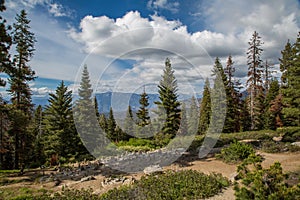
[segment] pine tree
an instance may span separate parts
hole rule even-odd
[[[282,74],[281,77],[281,83],[282,87],[288,86],[287,85],[287,79],[288,73],[287,75],[288,70],[292,64],[293,55],[294,53],[292,49],[292,46],[289,40],[288,41],[286,45],[285,44],[285,48],[282,52],[281,50],[282,58],[279,59],[280,63],[280,70]]]
[[[99,117],[99,124],[101,128],[103,131],[104,132],[108,131],[107,130],[107,122],[106,118],[104,114],[101,114]]]
[[[248,78],[247,82],[249,97],[249,104],[251,120],[251,130],[259,129],[262,124],[261,117],[263,103],[262,105],[263,96],[262,77],[263,70],[262,61],[260,57],[262,52],[263,51],[261,47],[262,43],[261,38],[256,31],[255,31],[252,36],[249,43],[248,43],[250,47],[249,47],[247,52],[248,58]]]
[[[16,46],[16,54],[13,60],[13,65],[7,68],[7,73],[9,76],[10,89],[8,90],[12,96],[12,101],[16,106],[17,108],[22,110],[25,112],[29,112],[32,110],[31,95],[31,91],[28,82],[35,79],[35,73],[28,64],[33,55],[34,49],[34,45],[35,41],[34,33],[30,32],[30,25],[29,27],[30,20],[27,19],[27,13],[23,9],[20,14],[16,18],[16,23],[13,24],[13,42]]]
[[[282,94],[279,93],[274,100],[271,101],[270,104],[269,110],[268,110],[271,116],[270,120],[269,121],[270,127],[267,128],[274,129],[274,130],[279,127],[281,128],[283,125],[283,120],[282,111],[283,107],[282,98],[283,98]]]
[[[106,131],[107,138],[108,138],[113,142],[117,142],[118,140],[118,136],[116,132],[117,125],[114,117],[113,110],[114,109],[110,108],[109,117],[108,115],[107,124],[107,133]]]
[[[138,111],[137,111],[136,115],[138,119],[138,125],[142,127],[143,127],[150,124],[150,119],[149,112],[147,107],[149,106],[148,98],[149,98],[147,93],[145,92],[145,88],[143,92],[140,96],[140,101],[139,99],[140,107]]]
[[[44,117],[43,110],[41,105],[39,105],[35,110],[33,118],[31,121],[31,124],[30,131],[33,139],[32,154],[30,161],[33,163],[32,167],[38,167],[45,163],[46,161],[46,157],[44,151],[44,147],[42,139],[43,139],[44,127],[43,119]]]
[[[0,96],[0,143],[0,169],[12,169],[12,163],[13,159],[12,158],[13,146],[10,141],[11,140],[9,134],[8,136],[8,131],[10,126],[9,113],[9,106],[5,100]]]
[[[240,101],[240,97],[238,89],[238,82],[235,81],[234,78],[235,67],[233,65],[234,63],[230,54],[227,61],[227,64],[224,70],[224,74],[226,75],[227,79],[224,79],[224,84],[226,92],[227,106],[227,113],[223,132],[228,133],[234,132],[238,132],[240,130],[240,126],[239,121],[240,121],[239,117],[240,115],[239,111]]]
[[[210,123],[211,111],[211,103],[210,88],[210,84],[208,79],[206,79],[204,87],[204,89],[201,102],[200,109],[199,127],[198,130],[199,134],[205,134],[208,128]]]
[[[284,69],[284,73],[286,80],[287,83],[285,87],[283,87],[281,91],[283,96],[283,99],[282,99],[284,107],[283,106],[282,112],[284,116],[285,123],[288,125],[296,126],[300,126],[300,71],[300,31],[299,33],[295,43],[292,48],[292,57],[285,60],[283,61],[289,60],[291,61],[287,63],[290,63],[289,67]]]
[[[97,118],[99,119],[100,116],[98,104],[96,96],[94,98],[94,103],[96,115]]]
[[[44,139],[45,143],[45,147],[46,153],[48,157],[53,156],[51,155],[56,154],[65,158],[69,159],[71,155],[76,155],[83,152],[80,152],[80,150],[84,149],[83,145],[76,131],[76,130],[73,118],[72,107],[72,91],[68,91],[68,89],[62,81],[54,93],[49,93],[49,104],[46,108],[45,112],[46,136]]]
[[[222,66],[218,57],[215,59],[215,63],[212,71],[212,75],[215,77],[214,80],[214,84],[210,94],[211,94],[211,113],[210,127],[212,128],[207,131],[210,133],[214,133],[229,132],[233,126],[231,119],[229,115],[226,115],[228,106],[228,96],[230,96],[230,90],[228,86],[228,82],[227,77]]]
[[[30,154],[28,147],[31,147],[30,141],[27,140],[28,134],[28,128],[30,121],[30,120],[27,113],[25,113],[21,110],[16,108],[15,105],[9,105],[8,115],[10,123],[9,129],[8,131],[10,139],[13,139],[14,146],[13,150],[14,152],[14,161],[13,165],[14,169],[19,169],[21,165],[22,169],[27,163],[27,159]]]
[[[87,65],[84,65],[81,78],[80,86],[78,91],[79,97],[75,104],[74,111],[73,111],[76,128],[84,145],[88,151],[96,157],[98,157],[102,147],[106,146],[106,143],[104,131],[100,129],[98,120],[96,114],[95,107],[94,103],[95,103],[94,99],[92,96],[92,92],[93,92],[88,70]]]
[[[184,102],[181,105],[181,122],[179,132],[182,135],[187,135],[188,133],[188,122],[187,115],[186,106]]]
[[[197,103],[196,101],[197,101],[195,97],[193,96],[192,95],[190,109],[188,120],[188,133],[190,134],[194,134],[198,133],[199,114]]]
[[[133,136],[135,135],[135,131],[134,124],[135,124],[132,111],[131,107],[129,104],[127,111],[125,120],[124,125],[124,129],[125,133],[129,136]]]
[[[6,26],[6,20],[1,17],[3,16],[0,16],[0,73],[5,72],[6,72],[6,68],[10,65],[11,65],[10,59],[10,55],[9,51],[12,43],[12,39],[10,35],[8,34],[8,30],[11,28]],[[0,8],[0,12],[2,12],[6,9],[4,5],[4,1],[1,1]],[[0,86],[5,86],[6,84],[6,82],[2,79],[0,77]]]
[[[270,87],[266,96],[264,104],[265,109],[264,116],[264,128],[266,129],[270,129],[275,130],[276,128],[276,115],[279,113],[270,110],[271,105],[272,107],[271,101],[272,103],[279,94],[279,89],[280,89],[278,80],[274,79],[270,84]]]
[[[233,80],[235,69],[233,65],[234,63],[232,59],[232,57],[233,56],[229,55],[227,61],[226,68],[225,66],[224,73],[226,74],[228,82],[228,86],[231,88],[235,87],[234,86],[234,80]]]
[[[267,94],[270,87],[270,86],[272,79],[272,73],[276,72],[272,69],[274,69],[274,67],[275,66],[271,65],[270,64],[266,59],[264,67],[264,89],[266,94]]]
[[[23,9],[21,13],[16,16],[16,21],[13,25],[13,33],[12,41],[16,48],[16,53],[14,56],[12,64],[6,66],[5,71],[8,74],[9,78],[8,80],[10,85],[9,90],[8,90],[12,96],[11,100],[15,108],[13,112],[11,121],[16,120],[24,120],[21,122],[14,121],[12,124],[19,126],[18,123],[22,124],[24,126],[22,128],[18,127],[12,127],[10,131],[14,136],[15,149],[14,162],[14,167],[19,169],[19,163],[23,166],[28,153],[27,149],[31,146],[31,141],[27,131],[27,127],[29,124],[33,107],[31,100],[31,91],[29,86],[29,82],[35,79],[35,72],[30,68],[29,62],[33,56],[35,39],[34,34],[30,30],[30,20],[27,19],[27,14]],[[14,114],[20,113],[18,112],[22,112],[19,117],[14,116]],[[22,156],[21,161],[19,158]],[[25,121],[28,124],[24,124]],[[27,117],[29,119],[24,119]]]
[[[160,82],[159,87],[158,85],[159,90],[158,92],[160,101],[155,102],[155,103],[158,107],[160,113],[165,113],[163,114],[162,114],[164,119],[161,120],[165,122],[164,123],[162,129],[162,133],[165,135],[169,135],[172,137],[174,137],[179,128],[180,124],[180,102],[178,101],[177,88],[177,83],[176,79],[174,75],[174,71],[172,67],[169,59],[167,58],[165,62],[165,66],[164,73]]]

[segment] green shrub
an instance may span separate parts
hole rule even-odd
[[[285,142],[291,142],[300,141],[300,127],[285,127],[277,130],[278,133],[283,135],[283,137],[282,141]]]
[[[236,199],[239,200],[261,199],[272,200],[278,200],[285,199],[289,200],[300,199],[300,184],[289,186],[286,182],[288,176],[283,173],[281,165],[278,161],[267,169],[263,169],[261,165],[261,160],[257,159],[256,155],[251,155],[240,165],[238,167],[238,177],[242,180],[239,182],[235,182],[235,187],[234,187]]]
[[[130,152],[146,152],[148,151],[155,150],[147,146],[120,146],[119,148],[122,150]]]
[[[150,149],[155,149],[156,147],[153,140],[148,139],[136,138],[130,138],[129,141],[121,141],[116,145],[119,147],[126,146],[130,146],[137,147],[146,146]]]
[[[198,151],[198,149],[202,144],[204,140],[204,136],[202,135],[197,135],[192,142],[187,151],[193,153],[198,153],[197,149]]]
[[[192,199],[207,198],[213,196],[221,191],[222,188],[229,186],[229,181],[223,177],[219,174],[215,174],[207,175],[203,173],[197,171],[191,170],[187,170],[183,171],[177,172],[168,171],[167,173],[160,175],[155,175],[145,176],[131,186],[123,186],[111,190],[101,196],[100,199],[104,200],[139,199],[159,200],[162,199]]]
[[[289,151],[290,152],[295,152],[300,151],[300,147],[295,145],[290,144],[292,143],[276,142],[272,140],[268,141],[264,141],[262,144],[262,149],[264,152],[271,153],[280,153]]]
[[[222,149],[220,154],[217,154],[216,157],[223,160],[224,162],[229,163],[237,163],[242,161],[247,158],[248,158],[249,155],[254,154],[255,154],[255,150],[251,146],[247,144],[235,141],[232,143],[227,147]]]

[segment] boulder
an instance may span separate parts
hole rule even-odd
[[[95,177],[91,176],[86,176],[88,177],[84,177],[79,181],[82,182],[94,180],[96,180]]]
[[[291,145],[294,145],[300,147],[300,142],[295,142],[291,143]]]
[[[163,171],[163,169],[158,165],[152,165],[147,167],[142,171],[147,175],[155,173],[162,173]]]

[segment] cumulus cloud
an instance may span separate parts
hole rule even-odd
[[[178,1],[172,2],[171,2],[167,0],[149,0],[147,4],[148,9],[156,10],[161,9],[163,9],[171,11],[173,13],[177,13],[179,10],[180,3]]]
[[[128,59],[136,62],[123,76],[124,80],[132,80],[136,83],[142,84],[143,83],[158,82],[164,65],[163,62],[166,57],[170,57],[171,61],[179,63],[172,63],[178,76],[183,76],[186,82],[197,82],[194,80],[200,79],[204,76],[210,76],[210,71],[215,57],[220,57],[224,66],[229,53],[233,56],[234,61],[237,68],[236,75],[244,80],[246,75],[247,68],[246,63],[246,51],[248,47],[248,42],[254,30],[258,31],[262,37],[264,53],[262,57],[276,64],[280,55],[280,51],[284,46],[288,38],[295,38],[299,29],[299,7],[297,1],[276,1],[276,3],[268,1],[261,3],[248,3],[231,0],[232,2],[226,2],[219,0],[214,0],[201,4],[201,11],[207,20],[207,30],[191,33],[187,31],[187,27],[178,20],[168,20],[163,17],[156,14],[144,19],[138,11],[130,11],[120,18],[115,19],[104,16],[95,17],[91,16],[87,16],[82,19],[80,25],[80,31],[74,28],[69,31],[70,37],[84,45],[84,50],[88,53],[124,60]],[[149,1],[151,5],[163,5],[168,1]],[[131,84],[120,81],[120,86],[128,86]],[[185,61],[179,59],[184,57]]]

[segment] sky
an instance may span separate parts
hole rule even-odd
[[[30,63],[38,76],[38,80],[30,84],[34,95],[41,96],[54,91],[57,85],[61,80],[65,80],[68,86],[76,92],[83,66],[87,64],[95,92],[117,91],[119,92],[140,93],[145,86],[148,93],[153,93],[157,91],[157,86],[163,72],[165,58],[170,58],[178,83],[179,93],[200,94],[206,77],[211,78],[211,71],[215,57],[219,57],[224,66],[226,62],[228,55],[232,55],[236,71],[235,76],[244,83],[247,78],[247,60],[246,53],[249,41],[254,31],[258,32],[263,42],[263,49],[262,58],[278,68],[278,59],[288,39],[294,42],[300,29],[300,5],[299,0],[254,0],[250,1],[232,0],[121,0],[114,1],[101,0],[5,0],[6,9],[1,15],[6,19],[8,24],[12,24],[16,15],[21,9],[25,9],[31,22],[31,30],[35,35],[37,41],[35,54]]]

